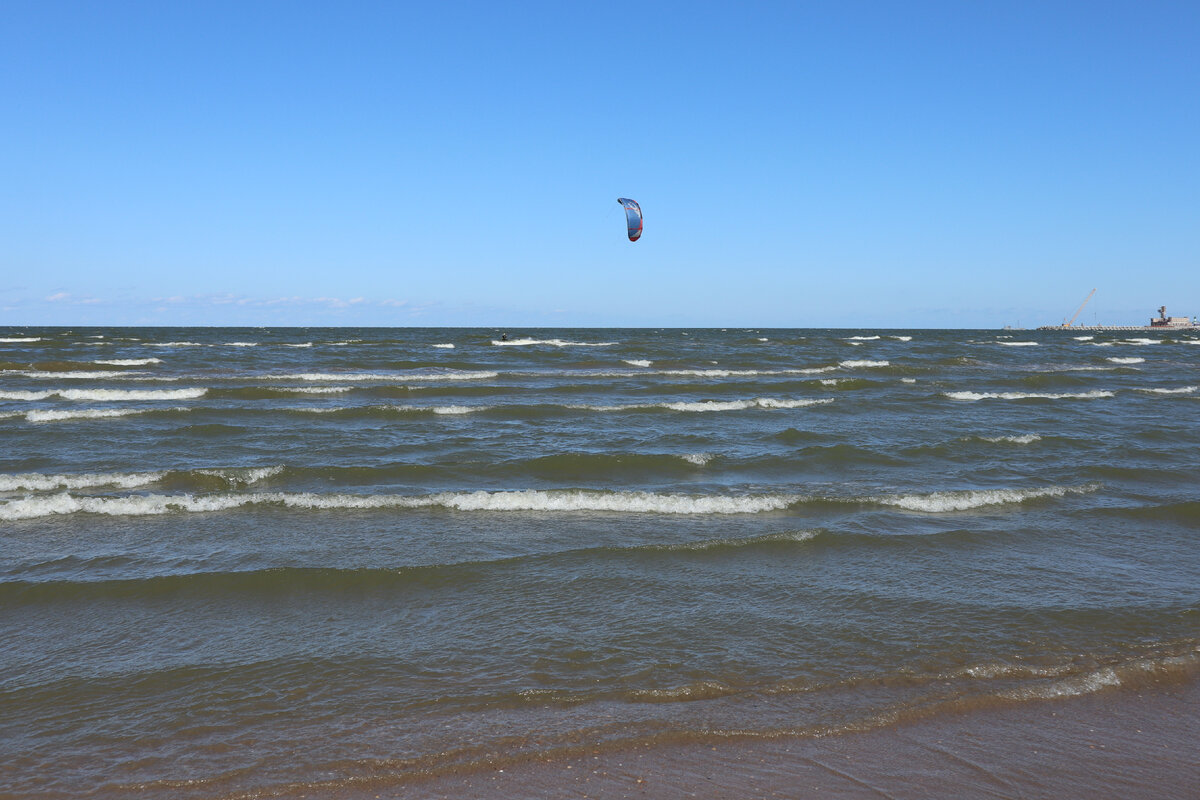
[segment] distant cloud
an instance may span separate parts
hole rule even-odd
[[[80,304],[96,304],[104,302],[101,298],[86,296],[76,296],[66,292],[58,292],[45,298],[45,302]]]

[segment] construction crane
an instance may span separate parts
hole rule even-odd
[[[1066,322],[1063,327],[1067,328],[1072,327],[1075,321],[1096,291],[1094,287],[1082,303],[1069,322]]]

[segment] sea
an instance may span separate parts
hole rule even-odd
[[[10,797],[258,798],[418,792],[431,777],[589,752],[845,737],[988,708],[1041,708],[1077,697],[1200,681],[1200,332],[809,329],[68,328],[0,327],[0,792]]]

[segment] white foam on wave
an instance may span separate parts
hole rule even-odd
[[[873,335],[869,336],[858,336],[846,337],[845,341],[872,341],[881,339],[881,336],[877,335]]]
[[[914,338],[910,335],[893,335],[890,337],[899,341],[906,342],[910,341]]]
[[[101,473],[55,474],[28,473],[5,475],[0,475],[0,491],[50,491],[62,489],[77,489],[102,487],[133,488],[143,486],[160,481],[166,476],[166,472],[145,472],[141,473]]]
[[[266,467],[197,469],[196,473],[217,477],[237,486],[245,486],[253,484],[283,472],[284,466],[270,466]]]
[[[492,340],[491,344],[497,346],[517,346],[546,345],[558,347],[603,347],[616,346],[619,342],[578,342],[559,339],[551,339],[547,340],[528,338],[507,340]]]
[[[185,389],[163,390],[84,389],[57,389],[40,392],[0,392],[0,399],[29,400],[42,400],[53,396],[72,401],[98,401],[103,402],[195,399],[204,396],[208,390],[204,388],[189,388]]]
[[[435,348],[448,349],[454,349],[456,344],[450,343],[438,343],[431,346]]]
[[[225,342],[223,346],[236,347],[254,347],[259,346],[258,342],[235,341],[233,342]]]
[[[297,348],[309,348],[313,347],[313,342],[306,342],[304,343],[283,343],[283,346]]]
[[[678,377],[746,377],[819,374],[836,370],[838,367],[817,367],[815,368],[806,368],[771,370],[742,370],[720,369],[664,369],[656,370],[647,374]]]
[[[310,394],[314,395],[333,394],[343,393],[353,391],[354,387],[345,386],[315,387],[267,387],[274,391],[301,394]]]
[[[644,492],[611,492],[572,490],[519,490],[515,491],[450,492],[421,496],[389,495],[361,495],[269,492],[208,495],[179,494],[169,495],[140,495],[125,497],[78,497],[65,493],[0,502],[0,520],[17,520],[78,513],[90,513],[117,516],[140,516],[187,512],[212,512],[259,505],[279,505],[290,508],[321,510],[354,509],[398,509],[443,508],[461,511],[508,512],[591,512],[707,515],[750,514],[781,510],[802,498],[794,495],[701,496]]]
[[[55,391],[31,391],[15,390],[13,391],[0,391],[0,400],[9,400],[36,401],[43,400],[55,395]]]
[[[916,378],[906,377],[900,379],[902,383],[909,384],[916,384]]]
[[[836,366],[824,367],[768,370],[746,370],[711,368],[707,369],[692,369],[616,370],[581,370],[554,372],[513,372],[505,374],[526,377],[545,377],[549,375],[560,376],[572,379],[595,378],[620,378],[650,376],[697,378],[753,377],[768,376],[808,375],[825,373],[838,370]],[[648,365],[653,362],[625,362],[637,366]]]
[[[1042,436],[1035,434],[1026,434],[1024,435],[989,437],[977,437],[983,441],[993,443],[1030,444],[1042,440]]]
[[[1078,341],[1089,341],[1094,340],[1094,336],[1088,335],[1078,336],[1072,337]]]
[[[124,366],[141,366],[156,363],[162,363],[162,360],[157,358],[138,358],[136,359],[120,359],[96,360],[92,362],[101,365]]]
[[[39,492],[111,487],[124,489],[137,488],[162,481],[168,475],[167,471],[132,473],[98,473],[52,474],[30,473],[0,475],[0,491],[30,491]],[[252,484],[284,471],[282,466],[267,467],[203,469],[195,470],[199,474],[219,477],[234,485],[243,486]]]
[[[196,347],[203,346],[202,343],[187,341],[180,341],[176,342],[154,343],[151,342],[145,343],[145,346],[158,347]]]
[[[1195,393],[1200,387],[1193,385],[1177,388],[1137,388],[1137,391],[1148,393],[1161,394],[1188,394]]]
[[[638,367],[647,368],[652,365],[652,361],[648,360],[638,359],[632,359],[630,360],[624,360],[623,364],[624,363],[634,366]]]
[[[1039,342],[1029,341],[997,341],[997,344],[1005,346],[1019,347],[1030,346],[1038,346]]]
[[[664,409],[682,412],[721,412],[743,410],[755,408],[766,409],[792,409],[832,403],[833,399],[826,398],[818,399],[780,399],[764,397],[744,400],[722,401],[690,401],[600,406],[596,405],[573,405],[568,408],[598,411],[624,411]]]
[[[294,412],[321,413],[321,414],[368,410],[385,411],[400,413],[427,413],[443,415],[460,415],[489,410],[495,407],[487,405],[472,405],[424,406],[396,404],[386,404],[369,406],[343,406],[328,408],[321,407],[313,408],[292,408],[287,410]]]
[[[932,513],[956,512],[996,505],[1016,504],[1040,498],[1055,497],[1095,491],[1098,487],[1094,485],[1069,487],[1050,487],[1039,489],[1006,489],[951,491],[878,498],[880,504],[902,508],[908,510]]]
[[[696,466],[704,466],[710,462],[714,456],[710,453],[695,453],[693,454],[687,454],[680,456],[683,460]]]
[[[845,368],[872,367],[885,367],[890,365],[890,362],[886,360],[846,360],[839,362],[839,366]]]
[[[152,390],[97,389],[79,390],[56,390],[57,394],[64,399],[76,401],[143,401],[197,399],[205,395],[208,390],[201,387],[193,388]]]
[[[1144,363],[1146,359],[1139,357],[1109,357],[1105,360],[1117,364],[1133,364]]]
[[[71,370],[63,371],[46,371],[31,370],[27,371],[17,371],[13,374],[36,379],[57,379],[88,380],[114,378],[137,375],[140,373],[133,371],[75,371]]]
[[[1114,392],[1105,390],[1094,390],[1080,393],[1039,393],[1017,392],[990,392],[980,393],[967,391],[949,392],[944,392],[943,395],[951,399],[965,401],[975,401],[989,399],[1020,400],[1027,399],[1093,399],[1114,397]]]
[[[0,343],[29,343],[42,341],[42,337],[8,337],[4,338],[0,338]]]
[[[332,382],[341,381],[366,382],[371,381],[419,381],[424,382],[445,381],[482,380],[498,377],[499,373],[492,371],[455,371],[436,373],[316,373],[274,374],[255,376],[258,380],[285,380],[328,381]]]
[[[115,418],[136,415],[151,412],[155,409],[80,409],[78,410],[36,410],[25,412],[25,418],[32,423],[38,423],[85,419]],[[178,411],[188,410],[181,408],[171,409]]]
[[[1131,338],[1122,341],[1121,343],[1124,344],[1136,346],[1141,346],[1157,344],[1162,342],[1162,339],[1140,338]]]

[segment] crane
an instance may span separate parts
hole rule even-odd
[[[1064,327],[1072,327],[1075,321],[1096,291],[1094,287],[1082,303],[1069,322],[1065,323]]]

